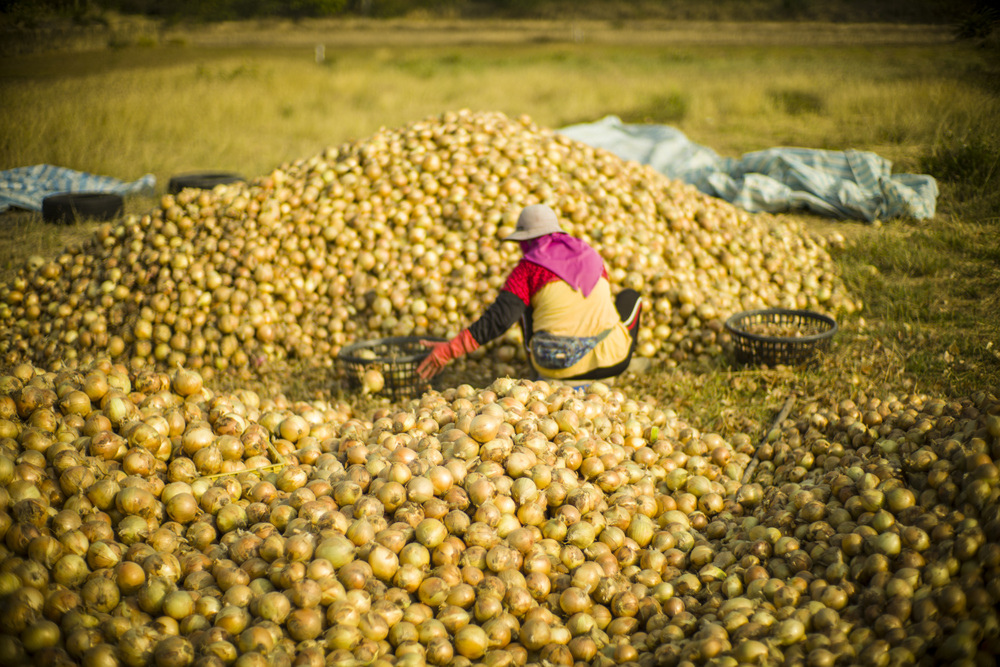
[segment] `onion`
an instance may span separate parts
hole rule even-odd
[[[126,631],[120,638],[118,643],[120,657],[123,662],[131,667],[138,667],[144,665],[153,664],[155,647],[159,638],[151,627],[137,626]]]
[[[494,414],[485,413],[474,416],[469,425],[468,434],[478,442],[485,443],[495,439],[502,421],[502,417]]]
[[[27,554],[29,558],[41,564],[45,567],[49,569],[65,554],[65,547],[54,537],[50,535],[39,535],[31,540],[27,546]]]
[[[479,626],[470,624],[459,629],[455,634],[453,643],[455,652],[460,655],[470,660],[475,660],[481,658],[486,652],[489,647],[489,641],[485,631]]]
[[[399,568],[400,564],[398,556],[393,551],[382,545],[375,545],[369,552],[368,561],[372,569],[373,575],[382,580],[387,582],[391,581]]]
[[[123,488],[115,495],[115,505],[118,510],[126,515],[134,515],[146,517],[152,516],[158,504],[156,497],[148,490],[135,486]]]
[[[324,599],[325,594],[324,587],[319,583],[311,579],[305,579],[294,584],[291,590],[290,598],[292,603],[298,607],[303,608],[315,608],[322,604]]]
[[[214,442],[216,436],[210,427],[206,426],[195,426],[186,430],[181,439],[181,448],[187,456],[193,456],[195,453]]]
[[[59,626],[55,623],[49,620],[41,620],[25,628],[21,634],[21,641],[23,646],[29,653],[34,654],[48,648],[52,648],[58,645],[61,639],[61,634]]]
[[[197,394],[203,390],[204,384],[203,379],[200,374],[196,371],[188,369],[182,367],[177,369],[171,380],[171,387],[175,393],[181,396],[186,397]]]
[[[188,524],[195,520],[201,511],[197,499],[190,493],[184,492],[180,492],[169,496],[165,501],[164,509],[169,517],[173,520],[183,524]]]
[[[115,567],[115,579],[120,590],[123,595],[130,595],[135,593],[141,589],[146,581],[146,574],[142,566],[134,562],[128,561],[122,561]]]
[[[429,549],[432,549],[443,543],[448,534],[447,528],[439,519],[423,519],[415,528],[414,535],[417,541]]]
[[[290,613],[285,624],[287,630],[290,637],[296,641],[301,641],[314,639],[322,633],[323,629],[323,615],[318,609],[296,609]]]
[[[260,617],[274,622],[280,624],[285,622],[292,610],[290,601],[284,593],[273,591],[266,594],[260,598],[256,605],[256,612]]]
[[[385,376],[381,370],[369,367],[363,372],[361,380],[361,385],[363,393],[368,394],[377,394],[385,389],[386,383]]]
[[[220,508],[215,514],[216,525],[219,530],[225,533],[235,530],[245,528],[248,523],[248,519],[245,509],[240,505],[232,503]]]
[[[231,605],[227,605],[222,607],[216,615],[214,621],[215,625],[223,629],[232,636],[237,636],[249,625],[250,619],[249,612],[245,609]]]
[[[44,616],[51,621],[60,622],[68,612],[77,610],[81,607],[82,600],[79,594],[75,591],[67,588],[57,587],[52,587],[46,596],[42,610]]]
[[[52,567],[51,574],[52,580],[61,585],[72,588],[79,586],[85,582],[90,572],[90,570],[85,559],[80,554],[64,554]]]
[[[98,576],[91,576],[86,580],[81,591],[81,597],[86,608],[94,612],[110,613],[118,604],[121,598],[118,587],[112,580]]]
[[[86,556],[88,566],[91,570],[108,569],[113,568],[121,561],[123,554],[123,549],[117,542],[101,540],[91,543]]]
[[[177,590],[169,593],[164,597],[162,605],[162,613],[165,615],[177,620],[181,620],[195,613],[195,601],[190,592],[183,590]]]
[[[533,619],[525,621],[521,626],[520,641],[529,651],[539,651],[548,644],[551,638],[551,630],[547,622],[540,620]]]

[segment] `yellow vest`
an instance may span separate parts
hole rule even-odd
[[[621,321],[612,298],[608,281],[602,276],[588,297],[560,279],[545,284],[531,299],[533,332],[546,331],[557,336],[588,337],[597,336],[610,329],[610,333],[581,359],[571,366],[563,369],[546,369],[531,359],[532,364],[540,374],[547,378],[556,379],[570,378],[600,368],[616,365],[626,358],[632,341],[628,330]]]

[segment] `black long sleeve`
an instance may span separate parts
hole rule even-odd
[[[526,307],[522,300],[509,291],[501,290],[496,299],[487,309],[478,320],[469,326],[470,333],[477,343],[482,345],[502,335],[516,322],[520,319]]]

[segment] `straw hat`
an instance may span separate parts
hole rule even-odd
[[[524,241],[563,231],[559,223],[555,212],[549,207],[543,204],[535,204],[524,208],[518,218],[515,231],[504,239],[504,241]]]

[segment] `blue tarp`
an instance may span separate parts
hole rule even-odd
[[[41,212],[43,199],[51,195],[75,192],[97,192],[124,195],[144,193],[152,195],[156,182],[155,176],[149,173],[134,182],[127,182],[114,178],[87,173],[45,164],[0,171],[0,213],[12,207]]]
[[[680,130],[662,125],[625,124],[617,116],[608,116],[596,122],[570,126],[557,130],[561,134],[594,147],[605,149],[622,158],[648,165],[670,178],[685,181],[708,195],[721,198],[747,211],[772,213],[801,210],[841,219],[875,220],[897,218],[931,219],[935,214],[938,186],[933,176],[918,174],[891,174],[891,161],[870,152],[852,150],[838,151],[783,147],[744,154],[740,159],[720,157],[714,150],[691,142]]]

